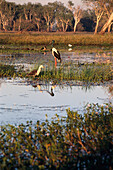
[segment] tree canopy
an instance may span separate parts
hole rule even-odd
[[[68,31],[94,31],[94,29],[96,34],[110,17],[113,12],[113,0],[83,0],[83,4],[84,3],[92,4],[92,8],[88,9],[81,9],[79,6],[75,8],[74,3],[70,0],[68,2],[68,7],[66,7],[63,3],[56,1],[52,3],[49,2],[47,5],[43,5],[40,3],[34,3],[36,4],[29,3],[21,5],[19,3],[18,5],[14,3],[5,1],[6,0],[0,0],[0,31],[17,31],[21,32],[26,31],[61,31],[65,32]],[[112,31],[112,17],[109,26],[109,33],[111,29]],[[85,28],[88,27],[88,29]]]

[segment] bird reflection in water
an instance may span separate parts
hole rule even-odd
[[[45,46],[41,48],[41,53],[45,55],[47,54],[47,47]]]
[[[53,91],[56,86],[56,85],[51,86],[51,87],[50,91],[45,89],[43,90],[41,89],[41,85],[39,84],[30,84],[35,88],[39,87],[38,88],[38,90],[41,92],[45,91],[53,97],[54,95],[54,91]]]

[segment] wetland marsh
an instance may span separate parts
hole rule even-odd
[[[93,169],[100,168],[107,169],[111,169],[113,164],[112,163],[113,143],[112,139],[113,135],[113,60],[112,36],[107,35],[102,37],[91,35],[60,35],[48,36],[48,33],[45,37],[41,35],[24,35],[11,34],[7,33],[4,37],[4,33],[0,38],[0,112],[0,169],[20,169],[24,168],[35,169],[82,169],[86,168]],[[56,47],[60,49],[61,55],[63,61],[62,65],[58,64],[56,70],[54,66],[54,59],[50,51],[51,46],[50,43],[53,38],[56,39]],[[42,63],[44,67],[39,77],[28,77],[27,75],[32,69],[37,68]],[[40,51],[42,45],[48,45],[48,49],[46,53]],[[68,41],[74,46],[70,52],[68,50]]]
[[[17,54],[7,55],[9,54],[0,55],[1,63],[2,65],[6,64],[6,67],[11,66],[15,68],[14,74],[16,74],[17,70],[20,72],[17,74],[21,76],[20,80],[15,77],[13,79],[8,75],[9,78],[1,79],[0,97],[1,101],[0,103],[1,109],[0,108],[1,123],[8,123],[13,124],[25,122],[29,120],[35,122],[38,120],[45,120],[45,114],[47,114],[50,120],[55,114],[59,114],[61,116],[66,116],[66,109],[70,108],[73,110],[82,111],[85,105],[89,103],[95,103],[104,104],[108,102],[113,102],[112,96],[108,93],[110,85],[112,86],[112,83],[109,84],[108,81],[112,82],[112,73],[110,69],[113,69],[111,64],[113,59],[111,53],[104,53],[100,54],[92,53],[85,53],[77,54],[74,52],[61,52],[62,59],[63,61],[63,65],[58,64],[57,69],[57,73],[54,67],[54,59],[51,53],[47,52],[46,54],[42,53]],[[40,64],[44,64],[43,75],[40,75],[39,79],[31,77],[26,77],[26,73],[40,65]],[[54,97],[50,94],[52,85],[56,87],[53,89]],[[20,73],[24,72],[25,77]],[[95,75],[95,72],[97,72],[97,78]],[[7,73],[11,74],[7,69]],[[91,77],[95,76],[95,79]],[[11,76],[13,77],[13,72]],[[108,61],[108,63],[105,62]]]

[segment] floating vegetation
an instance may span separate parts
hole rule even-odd
[[[33,169],[70,169],[98,169],[102,169],[112,169],[113,147],[113,139],[112,141],[113,133],[113,107],[109,104],[104,105],[92,104],[93,105],[88,104],[86,107],[83,115],[68,109],[66,117],[60,117],[57,115],[50,123],[47,118],[45,122],[37,121],[36,125],[32,125],[32,121],[28,122],[25,124],[21,124],[17,126],[10,125],[10,124],[0,127],[0,169]]]

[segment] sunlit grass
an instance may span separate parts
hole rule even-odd
[[[16,45],[14,44],[21,45],[26,45],[24,44],[31,45],[49,45],[53,39],[55,40],[55,44],[58,45],[68,45],[66,44],[71,43],[73,45],[80,45],[84,46],[91,45],[109,46],[113,45],[113,34],[100,35],[86,34],[62,34],[58,33],[54,34],[55,33],[45,34],[40,34],[36,33],[28,34],[24,34],[8,33],[10,34],[1,33],[0,36],[0,44],[11,44]]]

